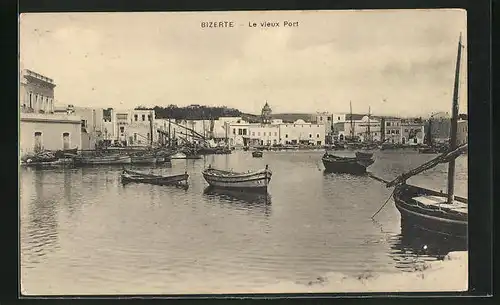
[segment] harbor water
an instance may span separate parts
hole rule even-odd
[[[464,250],[402,236],[400,228],[400,216],[391,199],[372,221],[372,216],[390,196],[393,189],[367,176],[356,176],[324,173],[320,158],[325,151],[265,152],[262,158],[252,158],[251,152],[235,151],[229,155],[215,155],[196,160],[175,160],[152,171],[172,174],[189,172],[189,188],[134,184],[122,185],[120,178],[121,166],[109,166],[41,170],[25,168],[20,170],[20,242],[22,291],[26,294],[52,295],[57,294],[164,294],[249,292],[280,283],[296,283],[297,292],[306,291],[307,286],[324,279],[327,274],[337,274],[347,277],[358,278],[367,274],[394,274],[414,271],[423,262],[437,260],[450,251]],[[267,165],[274,172],[267,194],[250,194],[211,190],[200,173],[209,164],[216,168],[243,171],[262,169]],[[411,150],[375,151],[375,162],[368,170],[387,181],[435,157]],[[446,192],[447,164],[442,165],[409,179],[409,183]],[[456,161],[456,195],[467,197],[467,155],[462,155]],[[347,155],[353,152],[343,151],[338,155]]]

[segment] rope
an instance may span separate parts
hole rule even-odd
[[[389,201],[394,193],[395,189],[393,189],[393,190],[385,202],[379,209],[376,213],[371,216],[372,221],[376,215],[380,212]]]

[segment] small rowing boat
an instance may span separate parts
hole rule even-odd
[[[330,154],[326,152],[322,158],[322,161],[326,171],[328,172],[337,173],[362,174],[366,173],[366,168],[374,163],[374,159],[370,158],[346,157],[342,157]]]
[[[272,176],[272,173],[269,169],[267,164],[264,170],[252,171],[245,173],[215,169],[211,167],[211,166],[203,171],[203,176],[210,186],[221,188],[255,191],[267,191],[268,186]]]
[[[252,152],[252,156],[255,158],[261,158],[263,156],[263,152],[259,150],[254,151]]]
[[[187,185],[189,176],[186,171],[184,174],[167,176],[163,175],[157,175],[124,169],[121,174],[121,179],[122,183],[133,183],[131,182],[140,183],[144,183],[158,185]]]

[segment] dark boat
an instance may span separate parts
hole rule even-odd
[[[131,163],[134,164],[155,164],[157,161],[157,157],[153,154],[134,154],[130,156],[131,158]]]
[[[373,155],[373,153],[369,152],[359,152],[359,151],[355,153],[356,157],[359,159],[372,159]]]
[[[439,154],[439,150],[434,147],[423,147],[418,149],[419,153],[424,154]]]
[[[203,176],[210,186],[220,188],[254,191],[267,191],[268,186],[272,177],[272,173],[266,164],[265,170],[255,171],[250,171],[245,173],[230,171],[220,170],[212,168],[211,166],[203,171]]]
[[[450,151],[444,153],[416,168],[408,172],[401,175],[392,181],[387,183],[387,187],[395,186],[393,197],[396,207],[401,215],[402,226],[409,227],[413,227],[436,234],[458,238],[467,239],[468,217],[468,202],[466,198],[459,197],[454,195],[455,159],[467,150],[467,143],[457,147],[458,90],[459,84],[460,58],[462,45],[460,37],[458,49],[453,97],[452,115],[450,133]],[[443,163],[448,163],[448,193],[443,193],[407,184],[406,180],[413,176]]]
[[[158,185],[187,185],[188,180],[189,176],[187,172],[183,174],[166,176],[164,175],[158,175],[146,173],[139,172],[125,169],[124,168],[121,174],[121,179],[122,183],[133,183],[131,182],[140,183],[144,183]]]
[[[127,164],[131,164],[131,157],[126,155],[122,155],[116,154],[118,155],[106,155],[98,156],[100,155],[90,156],[78,156],[74,158],[75,165],[108,165]]]
[[[361,159],[357,157],[342,157],[333,155],[326,152],[325,153],[322,158],[322,161],[325,168],[325,171],[335,173],[363,174],[366,173],[366,168],[374,163],[374,159],[370,158],[365,159]]]
[[[256,158],[261,158],[263,156],[263,152],[259,150],[255,151],[253,151],[252,154],[253,157]]]
[[[455,196],[451,205],[447,201],[447,194],[442,193],[408,184],[402,184],[395,187],[394,195],[393,196],[396,207],[400,213],[403,225],[409,225],[422,230],[449,236],[466,238],[467,234],[468,212],[467,198]]]
[[[77,155],[78,147],[76,147],[72,149],[67,149],[59,150],[55,151],[55,155],[57,158],[61,158],[70,157]]]

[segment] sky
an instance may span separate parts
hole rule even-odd
[[[369,108],[374,115],[423,116],[438,112],[451,112],[453,85],[459,35],[466,46],[466,12],[462,10],[369,10],[363,11],[211,12],[71,13],[40,13],[22,14],[20,18],[20,68],[30,69],[53,79],[56,83],[55,99],[57,104],[93,107],[133,108],[137,106],[167,106],[172,103],[181,106],[193,104],[234,107],[244,112],[258,114],[267,100],[274,113],[349,112],[349,101],[355,113],[367,113]],[[467,113],[466,63],[467,51],[465,46],[462,53],[460,100],[460,113]],[[201,21],[234,21],[234,28],[201,28]],[[279,28],[260,28],[262,21],[279,22]],[[298,27],[283,27],[283,21],[298,22]],[[248,27],[255,22],[258,27]]]

